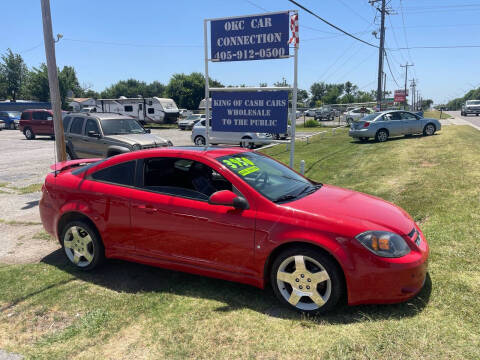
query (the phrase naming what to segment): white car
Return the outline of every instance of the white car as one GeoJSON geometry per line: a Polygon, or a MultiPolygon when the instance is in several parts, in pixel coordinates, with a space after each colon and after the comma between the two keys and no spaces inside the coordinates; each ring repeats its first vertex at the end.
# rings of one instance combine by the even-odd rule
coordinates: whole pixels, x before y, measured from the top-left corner
{"type": "Polygon", "coordinates": [[[357,107],[350,111],[345,114],[347,124],[350,125],[352,122],[357,121],[361,119],[365,116],[369,114],[371,114],[375,112],[373,109],[365,107],[357,107]]]}
{"type": "Polygon", "coordinates": [[[314,109],[309,109],[304,112],[305,115],[310,117],[314,117],[315,115],[315,111],[318,109],[312,108],[314,109]]]}
{"type": "MultiPolygon", "coordinates": [[[[209,137],[210,139],[210,144],[214,145],[219,144],[239,145],[243,147],[253,148],[257,146],[265,145],[271,143],[272,138],[272,134],[247,132],[244,133],[240,132],[226,132],[212,131],[210,127],[209,137]]],[[[206,120],[203,120],[194,125],[191,137],[193,143],[197,146],[202,146],[206,144],[206,120]]]]}

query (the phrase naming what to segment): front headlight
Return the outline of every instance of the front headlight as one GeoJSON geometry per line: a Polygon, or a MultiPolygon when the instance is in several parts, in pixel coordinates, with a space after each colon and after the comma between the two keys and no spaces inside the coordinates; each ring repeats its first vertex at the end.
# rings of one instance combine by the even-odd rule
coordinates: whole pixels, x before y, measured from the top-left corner
{"type": "Polygon", "coordinates": [[[399,235],[394,233],[383,231],[367,231],[356,236],[355,238],[364,246],[369,250],[380,257],[395,258],[401,257],[408,254],[410,252],[410,248],[404,239],[399,235]]]}
{"type": "Polygon", "coordinates": [[[141,149],[141,145],[139,144],[135,144],[132,146],[132,150],[137,151],[135,150],[139,150],[141,149]]]}

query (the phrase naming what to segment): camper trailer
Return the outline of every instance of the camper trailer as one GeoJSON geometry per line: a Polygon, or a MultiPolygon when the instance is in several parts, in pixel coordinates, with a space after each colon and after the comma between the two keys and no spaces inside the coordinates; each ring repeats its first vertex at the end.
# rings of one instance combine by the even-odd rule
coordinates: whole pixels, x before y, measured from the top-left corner
{"type": "Polygon", "coordinates": [[[149,98],[127,98],[123,96],[117,99],[96,99],[95,111],[100,112],[113,112],[136,117],[141,123],[176,123],[179,116],[179,110],[173,99],[153,97],[149,98]]]}

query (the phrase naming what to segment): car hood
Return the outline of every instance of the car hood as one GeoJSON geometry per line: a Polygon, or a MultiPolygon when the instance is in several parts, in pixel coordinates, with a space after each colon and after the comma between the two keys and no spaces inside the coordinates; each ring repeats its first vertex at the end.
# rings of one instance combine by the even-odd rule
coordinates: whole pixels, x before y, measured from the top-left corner
{"type": "Polygon", "coordinates": [[[412,218],[402,209],[393,204],[379,198],[366,194],[329,185],[324,185],[312,194],[298,200],[283,205],[304,212],[317,215],[324,219],[349,224],[353,221],[357,223],[357,227],[364,228],[359,231],[388,229],[390,231],[403,235],[408,234],[414,225],[412,218]]]}
{"type": "Polygon", "coordinates": [[[143,134],[132,134],[110,135],[106,136],[106,138],[130,144],[131,145],[138,144],[142,145],[157,144],[164,144],[168,141],[158,136],[151,134],[145,133],[143,134]]]}

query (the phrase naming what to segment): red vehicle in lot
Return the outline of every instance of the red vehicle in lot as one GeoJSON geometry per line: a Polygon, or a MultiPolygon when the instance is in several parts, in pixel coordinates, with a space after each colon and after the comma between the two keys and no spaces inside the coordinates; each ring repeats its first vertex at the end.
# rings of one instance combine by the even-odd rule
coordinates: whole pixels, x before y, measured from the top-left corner
{"type": "Polygon", "coordinates": [[[345,296],[349,304],[402,302],[420,292],[426,277],[429,247],[420,229],[406,212],[392,204],[372,196],[308,180],[284,165],[266,156],[247,150],[228,148],[173,147],[132,152],[105,159],[74,160],[51,165],[55,172],[47,175],[40,204],[40,214],[46,231],[58,238],[68,259],[78,268],[88,270],[95,268],[106,258],[122,259],[244,283],[263,288],[269,283],[282,302],[302,312],[323,312],[331,309],[345,296]]]}
{"type": "Polygon", "coordinates": [[[25,136],[29,140],[33,140],[38,135],[54,136],[53,113],[51,110],[41,109],[29,109],[22,112],[19,124],[19,129],[25,136]]]}

